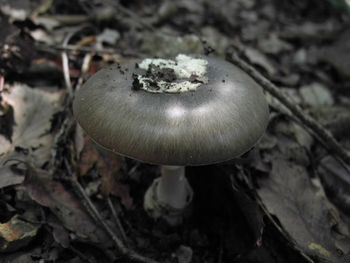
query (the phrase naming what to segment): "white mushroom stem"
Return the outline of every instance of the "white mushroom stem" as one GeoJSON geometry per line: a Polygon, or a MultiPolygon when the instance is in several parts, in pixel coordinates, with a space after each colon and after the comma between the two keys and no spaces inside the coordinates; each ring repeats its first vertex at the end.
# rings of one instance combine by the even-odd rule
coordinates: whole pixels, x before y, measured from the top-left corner
{"type": "Polygon", "coordinates": [[[145,208],[148,213],[155,218],[162,217],[170,223],[170,224],[175,225],[181,222],[185,211],[192,199],[193,193],[191,188],[185,176],[185,167],[181,166],[161,166],[161,176],[155,180],[147,191],[145,196],[144,205],[145,208]]]}
{"type": "Polygon", "coordinates": [[[158,183],[157,192],[158,201],[176,209],[183,209],[187,204],[186,200],[188,196],[187,192],[189,192],[187,188],[188,184],[187,180],[185,176],[185,167],[181,166],[161,166],[161,174],[162,174],[158,183]]]}

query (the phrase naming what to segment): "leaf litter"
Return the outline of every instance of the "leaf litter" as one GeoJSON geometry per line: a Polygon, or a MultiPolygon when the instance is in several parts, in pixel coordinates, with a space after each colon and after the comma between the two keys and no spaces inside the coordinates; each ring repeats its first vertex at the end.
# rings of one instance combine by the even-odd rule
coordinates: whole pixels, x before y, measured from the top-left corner
{"type": "MultiPolygon", "coordinates": [[[[274,218],[277,224],[281,226],[284,232],[296,245],[308,254],[320,259],[327,260],[331,262],[345,262],[348,257],[350,249],[350,244],[349,227],[339,213],[339,211],[328,199],[322,187],[318,177],[311,176],[306,164],[310,162],[309,157],[297,148],[301,149],[307,144],[297,140],[282,142],[295,133],[290,133],[291,129],[286,128],[284,135],[279,129],[278,141],[274,151],[266,154],[269,157],[262,161],[267,162],[271,167],[267,177],[258,178],[258,186],[257,192],[263,206],[274,218]],[[343,229],[343,234],[339,229],[343,229]]],[[[280,124],[274,126],[275,131],[280,124]]]]}
{"type": "MultiPolygon", "coordinates": [[[[70,71],[73,82],[79,77],[83,54],[91,53],[92,60],[89,73],[111,62],[126,61],[138,56],[167,56],[181,52],[201,53],[208,49],[201,43],[209,43],[211,52],[223,55],[232,47],[236,48],[299,103],[320,120],[328,118],[326,124],[349,149],[346,114],[349,108],[346,59],[347,42],[346,13],[340,9],[333,11],[326,1],[311,0],[299,3],[287,1],[231,1],[221,0],[217,2],[195,1],[164,2],[160,5],[123,2],[109,6],[101,2],[74,1],[68,4],[60,1],[42,1],[39,5],[36,1],[22,0],[13,2],[5,1],[1,9],[10,18],[5,28],[16,36],[8,43],[20,49],[12,52],[4,67],[0,62],[0,74],[4,74],[7,83],[1,94],[0,107],[0,196],[1,225],[16,219],[40,231],[23,230],[32,238],[22,244],[20,236],[14,252],[8,255],[0,255],[0,260],[15,262],[50,259],[60,262],[111,262],[117,257],[105,232],[86,209],[83,201],[68,182],[71,175],[76,175],[106,223],[114,229],[118,216],[127,234],[128,244],[163,262],[255,262],[259,263],[320,262],[349,262],[349,222],[347,196],[347,170],[332,157],[324,158],[326,154],[315,138],[310,136],[279,103],[271,102],[271,121],[269,131],[253,151],[236,161],[225,165],[191,169],[187,175],[196,190],[194,216],[179,229],[171,229],[162,222],[152,222],[142,210],[143,193],[158,171],[155,167],[111,155],[98,148],[87,138],[77,131],[74,139],[74,125],[66,125],[72,121],[64,91],[53,87],[41,88],[43,80],[34,75],[31,87],[27,86],[25,77],[37,65],[37,59],[29,66],[33,59],[28,50],[38,51],[45,64],[55,65],[55,73],[62,74],[60,62],[61,43],[67,33],[75,32],[81,21],[95,21],[90,25],[92,30],[80,31],[69,44],[70,71]],[[117,213],[108,210],[106,198],[110,198],[112,206],[120,203],[117,213]],[[34,36],[35,47],[20,32],[34,36]],[[101,19],[103,10],[112,10],[101,19]],[[74,169],[68,170],[63,162],[67,163],[74,169]],[[327,116],[332,111],[338,118],[327,116]],[[57,122],[57,116],[65,119],[57,122]],[[257,208],[258,203],[264,213],[257,208]]],[[[0,24],[5,25],[5,19],[1,19],[0,24]]]]}

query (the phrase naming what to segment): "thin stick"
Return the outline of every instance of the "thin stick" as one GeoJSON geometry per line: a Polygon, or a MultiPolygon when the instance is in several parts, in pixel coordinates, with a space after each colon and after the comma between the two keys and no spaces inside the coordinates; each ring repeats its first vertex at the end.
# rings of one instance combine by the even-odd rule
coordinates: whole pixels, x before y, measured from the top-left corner
{"type": "Polygon", "coordinates": [[[123,227],[121,223],[117,212],[114,206],[110,197],[107,197],[107,202],[109,207],[111,211],[115,222],[117,226],[119,232],[124,243],[127,243],[127,238],[123,227]]]}
{"type": "MultiPolygon", "coordinates": [[[[71,81],[70,76],[69,63],[69,59],[66,51],[64,51],[61,53],[62,65],[65,83],[68,93],[69,97],[72,98],[73,96],[73,90],[71,81]]],[[[73,33],[68,34],[65,38],[62,45],[64,47],[66,46],[71,38],[75,33],[76,32],[71,32],[73,33]]]]}
{"type": "Polygon", "coordinates": [[[92,47],[82,47],[74,45],[68,44],[67,45],[63,47],[62,45],[51,45],[40,43],[36,43],[37,48],[42,51],[47,52],[57,52],[55,51],[75,52],[87,53],[96,54],[111,54],[109,55],[117,54],[117,50],[115,49],[106,49],[108,48],[99,49],[92,47]]]}
{"type": "Polygon", "coordinates": [[[94,258],[92,259],[88,257],[83,253],[71,245],[69,248],[69,249],[77,255],[78,255],[78,257],[86,262],[91,263],[97,263],[95,259],[94,258]]]}
{"type": "Polygon", "coordinates": [[[81,68],[81,73],[76,85],[75,89],[76,91],[79,90],[83,83],[86,77],[86,76],[91,64],[92,58],[93,57],[91,53],[86,53],[88,54],[85,54],[81,68]]]}
{"type": "Polygon", "coordinates": [[[268,92],[277,99],[289,110],[306,126],[314,133],[317,135],[318,139],[322,141],[322,142],[330,152],[336,155],[343,161],[348,164],[350,164],[350,154],[344,149],[340,145],[329,131],[327,130],[313,118],[302,110],[299,105],[295,104],[290,98],[278,89],[276,85],[275,85],[250,65],[241,59],[235,54],[230,54],[228,60],[235,64],[244,71],[248,74],[268,92]]]}
{"type": "Polygon", "coordinates": [[[4,76],[0,74],[0,92],[2,92],[5,84],[5,80],[4,76]]]}

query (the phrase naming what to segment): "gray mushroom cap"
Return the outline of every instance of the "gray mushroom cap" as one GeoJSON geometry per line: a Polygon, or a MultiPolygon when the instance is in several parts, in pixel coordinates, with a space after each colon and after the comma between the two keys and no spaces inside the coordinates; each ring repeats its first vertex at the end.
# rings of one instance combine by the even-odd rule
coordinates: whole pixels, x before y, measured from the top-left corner
{"type": "Polygon", "coordinates": [[[82,127],[93,140],[104,147],[118,154],[149,163],[164,165],[202,165],[220,162],[232,159],[244,153],[255,145],[264,132],[268,122],[268,106],[263,93],[259,85],[245,73],[237,67],[227,62],[217,58],[202,56],[195,56],[208,61],[207,70],[208,83],[203,84],[194,91],[173,94],[163,93],[153,93],[142,90],[132,89],[133,73],[137,70],[134,63],[122,67],[115,65],[102,69],[89,79],[76,94],[73,106],[74,115],[82,127]]]}

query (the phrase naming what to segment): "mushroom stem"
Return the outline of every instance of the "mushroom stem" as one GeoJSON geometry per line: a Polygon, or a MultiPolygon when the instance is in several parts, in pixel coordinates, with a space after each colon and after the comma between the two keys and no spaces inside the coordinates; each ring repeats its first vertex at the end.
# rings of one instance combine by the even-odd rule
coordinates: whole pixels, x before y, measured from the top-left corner
{"type": "Polygon", "coordinates": [[[181,209],[185,207],[187,203],[186,198],[187,200],[187,187],[188,183],[185,174],[185,167],[181,166],[161,166],[161,174],[162,174],[158,183],[157,191],[158,201],[172,207],[176,209],[181,209]]]}
{"type": "Polygon", "coordinates": [[[161,166],[161,177],[154,180],[154,181],[146,193],[144,202],[144,206],[147,212],[154,218],[163,217],[169,224],[174,225],[181,223],[183,215],[185,211],[192,199],[193,193],[191,188],[185,176],[185,166],[161,166]]]}

